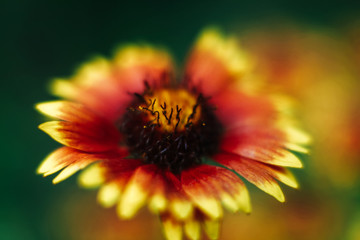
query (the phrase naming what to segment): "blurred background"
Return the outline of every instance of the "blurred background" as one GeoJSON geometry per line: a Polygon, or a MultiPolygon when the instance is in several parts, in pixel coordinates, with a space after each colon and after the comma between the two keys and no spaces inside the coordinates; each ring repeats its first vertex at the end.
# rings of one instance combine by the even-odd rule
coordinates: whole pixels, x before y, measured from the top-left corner
{"type": "Polygon", "coordinates": [[[35,174],[35,170],[43,158],[59,145],[36,128],[43,118],[34,110],[34,103],[54,99],[48,92],[47,85],[53,77],[70,77],[78,65],[97,55],[111,57],[114,49],[121,43],[134,42],[147,42],[168,47],[181,69],[193,41],[204,27],[214,25],[238,37],[243,49],[249,54],[253,63],[252,76],[271,86],[274,91],[282,91],[292,96],[298,108],[298,118],[302,120],[304,128],[314,136],[311,156],[301,156],[306,168],[294,171],[302,187],[298,190],[283,187],[287,200],[284,205],[249,184],[254,212],[248,216],[242,213],[225,215],[220,239],[360,239],[360,48],[360,1],[354,1],[234,1],[183,1],[175,3],[168,1],[133,1],[129,2],[12,0],[0,2],[1,49],[1,122],[0,227],[0,240],[106,240],[163,239],[158,219],[150,215],[146,209],[142,210],[135,219],[128,221],[118,221],[114,209],[103,209],[96,202],[96,192],[78,188],[74,177],[55,186],[51,182],[51,177],[45,179],[35,174]]]}

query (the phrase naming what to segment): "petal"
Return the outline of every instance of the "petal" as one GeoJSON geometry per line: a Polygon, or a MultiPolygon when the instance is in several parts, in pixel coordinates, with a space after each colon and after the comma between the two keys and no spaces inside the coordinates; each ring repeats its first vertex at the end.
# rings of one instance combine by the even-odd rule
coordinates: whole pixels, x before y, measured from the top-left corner
{"type": "Polygon", "coordinates": [[[203,223],[203,227],[205,232],[209,238],[209,239],[214,240],[218,239],[219,237],[219,235],[220,225],[218,220],[205,220],[203,223]]]}
{"type": "Polygon", "coordinates": [[[155,88],[169,84],[170,76],[174,73],[172,60],[168,53],[164,50],[160,49],[156,49],[147,45],[138,46],[134,45],[129,45],[124,47],[123,47],[118,50],[114,59],[114,65],[116,78],[120,80],[123,87],[129,92],[133,92],[142,93],[145,87],[144,82],[146,81],[151,87],[155,88]]]}
{"type": "MultiPolygon", "coordinates": [[[[270,165],[259,162],[248,160],[244,160],[247,164],[253,166],[251,167],[259,170],[257,171],[263,171],[263,173],[274,178],[287,185],[294,188],[298,188],[298,183],[293,174],[287,169],[283,167],[275,166],[270,165]]],[[[226,156],[225,159],[229,157],[230,156],[226,156]]],[[[238,164],[242,164],[240,163],[235,163],[238,164]]],[[[246,195],[243,196],[246,198],[246,195]]],[[[218,157],[221,158],[221,156],[218,157]]],[[[217,156],[216,159],[218,158],[217,156]]],[[[243,189],[242,187],[241,190],[243,189]]]]}
{"type": "Polygon", "coordinates": [[[128,219],[134,216],[140,207],[141,208],[145,203],[145,201],[148,194],[148,192],[132,180],[127,186],[126,190],[124,192],[119,204],[117,208],[118,215],[122,218],[124,219],[128,219]]]}
{"type": "Polygon", "coordinates": [[[240,210],[246,213],[251,213],[251,206],[250,197],[247,189],[244,183],[240,179],[240,178],[230,171],[224,169],[220,169],[221,173],[217,177],[215,181],[214,186],[217,182],[220,194],[220,198],[224,206],[228,208],[231,211],[236,212],[240,210]]]}
{"type": "Polygon", "coordinates": [[[251,204],[250,197],[249,193],[246,187],[241,187],[238,192],[233,195],[233,197],[238,205],[240,210],[246,213],[250,213],[252,210],[251,204]]]}
{"type": "Polygon", "coordinates": [[[223,192],[221,195],[221,200],[224,206],[229,210],[233,212],[236,212],[240,210],[246,213],[250,213],[251,211],[251,206],[250,197],[247,188],[244,186],[240,187],[237,192],[231,195],[229,193],[223,192]]]}
{"type": "Polygon", "coordinates": [[[298,144],[290,143],[286,143],[285,142],[284,147],[287,149],[291,151],[293,151],[305,154],[309,154],[309,149],[298,144]]]}
{"type": "Polygon", "coordinates": [[[154,213],[159,213],[165,211],[168,206],[168,202],[171,200],[166,196],[168,195],[167,190],[167,181],[162,173],[162,171],[158,171],[159,174],[155,174],[151,182],[152,182],[151,191],[149,194],[150,195],[149,200],[149,209],[154,213]]]}
{"type": "Polygon", "coordinates": [[[269,165],[269,172],[271,172],[271,175],[278,180],[283,183],[293,188],[298,188],[299,186],[297,181],[294,176],[288,169],[281,167],[272,166],[270,167],[269,165]]]}
{"type": "Polygon", "coordinates": [[[118,202],[123,192],[125,187],[134,173],[137,168],[143,164],[141,160],[133,159],[125,159],[120,156],[115,156],[118,154],[114,154],[113,158],[109,158],[108,160],[101,163],[102,168],[106,170],[104,173],[106,179],[106,183],[102,186],[98,193],[97,200],[98,198],[99,203],[105,207],[110,207],[114,205],[114,204],[118,202]]]}
{"type": "Polygon", "coordinates": [[[68,99],[76,100],[77,97],[83,94],[80,88],[73,83],[69,81],[68,81],[65,79],[57,78],[52,81],[50,86],[51,92],[55,95],[63,98],[68,99]]]}
{"type": "Polygon", "coordinates": [[[149,164],[151,165],[146,165],[138,167],[132,176],[123,193],[117,208],[118,213],[120,217],[126,219],[130,218],[135,215],[139,208],[140,208],[145,204],[147,197],[150,193],[152,184],[152,180],[158,169],[155,165],[149,164]]]}
{"type": "Polygon", "coordinates": [[[286,126],[284,130],[286,133],[289,140],[289,142],[296,144],[302,145],[306,145],[310,144],[312,140],[310,136],[305,132],[301,130],[298,128],[290,126],[286,126]]]}
{"type": "MultiPolygon", "coordinates": [[[[193,213],[193,204],[190,199],[188,199],[185,193],[182,188],[181,183],[177,176],[176,176],[171,172],[169,170],[165,170],[162,174],[162,181],[165,187],[163,190],[164,194],[168,200],[168,211],[175,220],[181,221],[189,218],[193,213]]],[[[154,184],[157,186],[160,184],[156,183],[154,184]]]]}
{"type": "Polygon", "coordinates": [[[230,194],[226,193],[222,193],[221,196],[221,200],[224,206],[229,210],[233,212],[237,212],[239,210],[239,206],[238,205],[234,199],[230,194]]]}
{"type": "Polygon", "coordinates": [[[239,156],[232,154],[217,154],[214,158],[217,162],[229,168],[235,170],[239,174],[265,192],[271,195],[281,202],[285,202],[285,198],[277,182],[273,178],[273,176],[266,165],[259,163],[255,161],[245,159],[239,156]]]}
{"type": "Polygon", "coordinates": [[[202,199],[201,194],[206,196],[208,199],[201,200],[205,202],[215,196],[220,199],[225,206],[234,212],[240,210],[249,213],[251,209],[249,194],[244,184],[240,179],[240,178],[230,171],[220,167],[205,165],[201,165],[182,174],[183,176],[182,181],[184,189],[188,194],[192,194],[193,198],[191,199],[202,199]]]}
{"type": "Polygon", "coordinates": [[[103,151],[108,150],[116,146],[120,138],[120,134],[114,125],[106,120],[100,117],[90,110],[81,104],[67,101],[55,101],[51,102],[48,102],[37,104],[36,108],[41,112],[49,116],[65,121],[67,122],[48,122],[40,125],[39,128],[45,131],[56,140],[65,145],[84,151],[103,151]]]}
{"type": "Polygon", "coordinates": [[[67,121],[79,123],[88,122],[92,122],[94,123],[103,121],[95,113],[88,109],[83,105],[78,103],[67,101],[52,101],[40,103],[36,105],[36,109],[42,113],[51,117],[67,121]]]}
{"type": "Polygon", "coordinates": [[[130,94],[113,79],[109,80],[104,79],[104,81],[97,84],[93,86],[82,86],[78,83],[67,80],[61,79],[55,79],[52,83],[51,87],[54,94],[83,104],[100,116],[111,121],[115,121],[117,119],[122,115],[132,98],[130,94]],[[70,92],[69,96],[61,93],[65,93],[70,92]]]}
{"type": "Polygon", "coordinates": [[[287,141],[286,146],[289,149],[295,151],[304,153],[308,153],[308,151],[305,147],[312,143],[312,139],[309,134],[308,134],[299,128],[299,124],[296,120],[291,117],[287,116],[288,117],[279,118],[276,124],[283,131],[287,141]]]}
{"type": "Polygon", "coordinates": [[[46,176],[50,175],[62,169],[77,160],[76,156],[77,151],[71,148],[67,147],[62,147],[58,149],[57,149],[47,156],[39,166],[36,173],[45,175],[46,176]]]}
{"type": "Polygon", "coordinates": [[[55,95],[80,102],[88,107],[101,116],[114,121],[126,108],[130,99],[130,97],[126,90],[121,85],[121,81],[115,78],[113,66],[108,60],[98,57],[91,61],[80,66],[75,75],[68,80],[66,79],[55,79],[52,83],[51,90],[55,95]]]}
{"type": "Polygon", "coordinates": [[[93,152],[100,152],[105,151],[116,148],[119,140],[119,133],[112,128],[107,125],[83,124],[79,124],[71,122],[57,121],[49,121],[51,122],[46,122],[40,125],[39,128],[51,136],[52,138],[66,146],[68,146],[82,151],[93,152]]]}
{"type": "Polygon", "coordinates": [[[163,194],[155,194],[151,196],[149,200],[149,208],[153,213],[157,214],[164,211],[167,207],[168,202],[166,198],[163,194]]]}
{"type": "Polygon", "coordinates": [[[240,91],[230,90],[225,92],[208,100],[217,107],[216,114],[226,128],[227,135],[223,143],[227,152],[229,148],[237,148],[239,144],[258,145],[265,149],[273,147],[283,152],[282,154],[287,155],[289,159],[294,160],[294,167],[301,167],[301,163],[290,154],[282,151],[285,149],[307,153],[307,149],[303,145],[309,144],[311,139],[307,134],[296,128],[296,122],[292,120],[292,116],[286,113],[286,118],[281,118],[278,101],[274,101],[272,97],[262,96],[253,96],[240,91]]]}
{"type": "Polygon", "coordinates": [[[235,38],[225,38],[216,29],[208,29],[201,34],[190,56],[186,69],[187,84],[190,89],[194,87],[200,92],[208,96],[212,96],[219,92],[242,75],[247,67],[247,62],[245,56],[240,50],[235,38]]]}
{"type": "Polygon", "coordinates": [[[112,64],[106,59],[102,57],[95,57],[95,58],[88,62],[83,64],[77,69],[76,73],[72,79],[74,83],[75,82],[83,86],[84,87],[88,86],[91,87],[102,87],[98,84],[102,83],[107,80],[111,79],[112,75],[112,64]]]}
{"type": "Polygon", "coordinates": [[[200,222],[192,219],[187,221],[186,221],[184,225],[184,230],[187,237],[192,240],[199,240],[200,238],[201,231],[200,222]]]}
{"type": "Polygon", "coordinates": [[[223,214],[221,206],[219,202],[216,198],[203,196],[190,195],[192,193],[189,193],[190,196],[195,204],[205,213],[210,217],[210,218],[215,219],[221,218],[223,214]]]}
{"type": "Polygon", "coordinates": [[[110,62],[104,58],[100,57],[97,57],[92,60],[86,63],[81,65],[77,70],[75,75],[69,81],[65,79],[55,79],[51,87],[52,92],[56,95],[65,98],[78,100],[82,99],[86,100],[85,96],[81,96],[90,90],[94,90],[100,93],[104,90],[104,86],[106,86],[109,82],[114,84],[116,83],[112,78],[112,67],[110,62]],[[102,85],[102,83],[106,85],[102,85]]]}
{"type": "Polygon", "coordinates": [[[74,162],[65,168],[53,179],[53,183],[56,184],[66,179],[78,171],[86,167],[90,164],[97,160],[91,159],[82,159],[74,162]]]}
{"type": "Polygon", "coordinates": [[[239,178],[233,173],[224,168],[207,165],[201,165],[190,169],[184,170],[181,175],[181,180],[184,191],[188,194],[193,202],[203,211],[212,218],[220,218],[222,213],[218,200],[219,199],[227,203],[232,202],[236,209],[244,209],[249,210],[250,203],[244,204],[244,199],[249,200],[245,186],[239,178]]]}
{"type": "Polygon", "coordinates": [[[273,126],[278,115],[277,111],[269,98],[261,96],[254,96],[241,91],[233,90],[222,91],[222,93],[209,99],[210,103],[217,107],[216,109],[216,113],[219,118],[227,128],[231,129],[236,128],[243,128],[259,126],[273,126]]]}
{"type": "Polygon", "coordinates": [[[128,152],[121,148],[113,152],[108,153],[109,156],[107,160],[102,162],[103,165],[106,170],[106,175],[107,181],[122,181],[122,176],[128,173],[132,173],[139,167],[143,165],[144,165],[143,161],[139,159],[136,159],[128,158],[128,152]]]}
{"type": "Polygon", "coordinates": [[[292,153],[285,149],[287,140],[283,132],[274,128],[258,127],[259,128],[249,127],[246,129],[237,129],[227,132],[223,138],[220,148],[224,151],[232,153],[261,162],[274,165],[301,168],[303,163],[292,153]]]}
{"type": "Polygon", "coordinates": [[[119,118],[126,109],[133,96],[130,94],[135,92],[142,93],[146,87],[144,83],[146,80],[151,87],[156,87],[168,82],[170,78],[169,77],[173,72],[173,67],[171,59],[165,50],[157,50],[147,46],[126,46],[118,50],[112,63],[107,60],[99,57],[81,66],[73,77],[69,80],[63,79],[55,79],[51,85],[52,92],[56,95],[77,101],[85,105],[101,116],[113,121],[119,118]]]}
{"type": "Polygon", "coordinates": [[[105,171],[103,167],[99,163],[95,163],[87,168],[83,171],[80,174],[78,178],[78,182],[80,186],[87,188],[94,188],[98,187],[105,182],[105,177],[104,173],[105,171]]]}
{"type": "Polygon", "coordinates": [[[173,214],[179,220],[184,220],[190,217],[192,213],[193,209],[191,202],[177,199],[171,201],[170,208],[170,210],[173,214]]]}
{"type": "Polygon", "coordinates": [[[295,155],[288,151],[278,146],[267,146],[247,144],[236,144],[236,142],[229,140],[234,138],[232,138],[228,138],[222,142],[221,149],[227,152],[232,153],[254,160],[274,165],[290,167],[298,168],[302,168],[303,166],[301,162],[295,155]]]}
{"type": "Polygon", "coordinates": [[[111,183],[104,184],[100,189],[97,196],[97,199],[102,206],[107,208],[110,207],[111,207],[116,204],[121,195],[121,186],[119,186],[117,182],[109,182],[111,183]]]}
{"type": "Polygon", "coordinates": [[[108,156],[105,154],[94,154],[82,152],[78,151],[78,150],[67,147],[63,147],[56,150],[49,155],[40,165],[37,170],[37,174],[42,174],[45,176],[52,174],[64,168],[65,168],[52,182],[57,183],[67,178],[72,175],[79,170],[96,161],[101,160],[108,156]]]}
{"type": "Polygon", "coordinates": [[[162,220],[165,237],[168,240],[181,240],[182,238],[182,227],[180,223],[170,218],[163,218],[162,220]]]}

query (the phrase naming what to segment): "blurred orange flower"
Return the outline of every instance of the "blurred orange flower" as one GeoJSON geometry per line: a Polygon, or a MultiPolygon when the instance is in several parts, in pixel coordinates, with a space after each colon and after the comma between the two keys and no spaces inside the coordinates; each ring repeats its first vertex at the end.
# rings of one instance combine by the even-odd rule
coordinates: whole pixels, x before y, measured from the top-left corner
{"type": "MultiPolygon", "coordinates": [[[[341,36],[335,32],[320,30],[302,30],[293,26],[289,26],[275,30],[255,31],[245,37],[248,50],[254,57],[257,64],[254,72],[256,78],[261,78],[264,85],[271,84],[273,89],[282,91],[295,96],[302,110],[302,118],[314,139],[311,164],[314,168],[314,174],[318,178],[324,177],[329,179],[337,186],[355,186],[360,175],[360,136],[359,132],[360,100],[358,93],[360,86],[358,80],[360,76],[359,67],[359,39],[358,28],[350,33],[351,39],[341,36]]],[[[318,184],[322,184],[322,181],[314,181],[318,184]]]]}

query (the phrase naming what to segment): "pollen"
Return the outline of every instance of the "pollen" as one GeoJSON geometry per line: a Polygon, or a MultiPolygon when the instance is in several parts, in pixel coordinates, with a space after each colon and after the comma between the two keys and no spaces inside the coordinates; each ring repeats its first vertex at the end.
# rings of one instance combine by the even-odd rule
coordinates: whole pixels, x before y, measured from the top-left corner
{"type": "MultiPolygon", "coordinates": [[[[157,124],[159,127],[159,129],[165,132],[179,132],[183,131],[187,128],[199,121],[201,113],[200,99],[189,92],[183,89],[179,89],[175,90],[171,89],[160,89],[151,94],[147,94],[143,96],[145,102],[138,106],[139,110],[145,112],[148,123],[157,124]]],[[[144,125],[144,129],[148,126],[144,125]]]]}

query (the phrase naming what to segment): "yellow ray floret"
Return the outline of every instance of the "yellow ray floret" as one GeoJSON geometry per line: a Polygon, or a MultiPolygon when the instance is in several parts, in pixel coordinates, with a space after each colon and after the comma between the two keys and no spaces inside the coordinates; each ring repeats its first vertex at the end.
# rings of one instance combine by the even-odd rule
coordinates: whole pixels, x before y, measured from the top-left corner
{"type": "Polygon", "coordinates": [[[122,198],[121,198],[119,203],[117,209],[118,214],[121,218],[128,219],[134,216],[138,210],[139,209],[145,204],[146,199],[148,195],[148,192],[144,189],[137,183],[135,181],[131,181],[127,186],[123,193],[122,198]]]}
{"type": "Polygon", "coordinates": [[[180,223],[170,220],[172,219],[168,219],[163,221],[163,228],[165,236],[167,240],[181,240],[182,238],[182,227],[180,223]]]}
{"type": "Polygon", "coordinates": [[[80,173],[78,180],[79,185],[86,188],[94,188],[99,187],[103,182],[104,184],[105,178],[103,168],[98,164],[95,163],[80,173]]]}
{"type": "Polygon", "coordinates": [[[281,129],[287,134],[288,141],[291,143],[302,145],[306,145],[310,144],[312,140],[310,136],[311,135],[309,135],[303,131],[295,127],[287,126],[286,126],[281,129]]]}
{"type": "Polygon", "coordinates": [[[300,145],[288,142],[289,143],[285,143],[284,146],[287,149],[301,153],[308,154],[309,154],[309,149],[307,149],[307,148],[300,145]]]}
{"type": "Polygon", "coordinates": [[[213,240],[217,240],[219,237],[219,230],[220,226],[218,221],[217,220],[215,221],[209,220],[205,220],[203,223],[203,227],[205,232],[209,238],[209,239],[213,240]]]}
{"type": "Polygon", "coordinates": [[[202,51],[208,51],[212,53],[222,61],[231,73],[236,74],[242,73],[246,69],[248,68],[248,64],[249,62],[244,53],[239,48],[238,43],[234,37],[226,37],[228,38],[223,37],[219,31],[213,28],[210,28],[203,32],[200,36],[196,44],[195,49],[202,51]]]}
{"type": "Polygon", "coordinates": [[[251,211],[251,204],[249,194],[247,188],[242,185],[238,187],[238,191],[234,194],[229,195],[231,194],[224,192],[223,191],[220,197],[223,204],[227,209],[233,212],[236,212],[240,210],[246,213],[250,213],[251,211]]]}
{"type": "Polygon", "coordinates": [[[201,227],[199,222],[195,220],[189,220],[185,222],[184,226],[184,230],[187,237],[192,240],[198,240],[200,239],[201,227]]]}
{"type": "Polygon", "coordinates": [[[217,219],[221,217],[222,217],[222,208],[218,200],[212,197],[208,196],[194,196],[192,199],[197,206],[206,214],[211,218],[213,219],[217,219]]]}
{"type": "Polygon", "coordinates": [[[233,196],[238,205],[240,209],[241,210],[246,213],[250,213],[252,210],[251,204],[250,197],[249,193],[246,187],[244,186],[240,186],[238,193],[234,194],[234,196],[233,196]]]}
{"type": "Polygon", "coordinates": [[[45,177],[59,171],[68,165],[70,164],[66,161],[59,162],[59,158],[61,157],[61,150],[59,149],[53,152],[46,157],[39,166],[36,171],[38,175],[39,174],[43,174],[44,178],[45,177]]]}
{"type": "Polygon", "coordinates": [[[58,101],[54,101],[44,102],[40,103],[35,106],[38,111],[50,117],[59,119],[67,121],[77,121],[81,120],[83,122],[90,122],[94,120],[94,115],[89,112],[83,105],[74,102],[59,100],[58,101]]]}
{"type": "Polygon", "coordinates": [[[85,161],[81,161],[75,162],[71,164],[64,169],[53,179],[53,183],[56,184],[64,180],[73,175],[73,174],[89,165],[89,164],[93,162],[93,160],[83,160],[85,161]]]}
{"type": "Polygon", "coordinates": [[[272,164],[286,167],[301,168],[303,167],[302,163],[295,155],[290,152],[286,150],[280,149],[278,149],[276,155],[273,155],[274,160],[268,163],[272,164]]]}
{"type": "Polygon", "coordinates": [[[240,209],[237,203],[233,197],[229,194],[225,192],[223,192],[220,197],[223,204],[227,209],[233,212],[237,212],[240,209]]]}
{"type": "Polygon", "coordinates": [[[126,69],[135,66],[150,66],[154,69],[172,69],[172,60],[170,56],[167,51],[159,49],[157,50],[150,46],[146,45],[142,46],[134,45],[127,45],[120,48],[114,58],[114,64],[117,68],[122,69],[126,69]]]}
{"type": "Polygon", "coordinates": [[[49,121],[39,125],[39,129],[40,129],[45,132],[55,140],[60,143],[66,146],[68,145],[68,143],[65,138],[66,136],[67,135],[58,130],[61,129],[61,123],[63,122],[57,121],[49,121]]]}
{"type": "Polygon", "coordinates": [[[275,149],[275,152],[273,149],[261,148],[255,145],[249,145],[244,148],[243,146],[239,146],[238,148],[234,149],[234,152],[245,157],[264,162],[270,164],[280,166],[298,168],[302,168],[303,166],[301,161],[292,153],[285,149],[279,148],[275,149]]]}
{"type": "Polygon", "coordinates": [[[276,171],[275,172],[275,177],[280,181],[289,186],[294,188],[298,188],[299,186],[297,181],[293,174],[287,169],[284,169],[284,172],[276,171]]]}
{"type": "Polygon", "coordinates": [[[69,81],[65,79],[59,78],[57,78],[52,81],[50,86],[50,90],[54,95],[65,98],[72,99],[76,98],[79,93],[78,87],[72,82],[69,81]]]}
{"type": "Polygon", "coordinates": [[[35,105],[35,108],[40,112],[44,114],[49,116],[58,118],[58,116],[62,115],[62,113],[61,109],[63,108],[63,103],[66,101],[51,101],[49,102],[43,102],[35,105]]]}
{"type": "Polygon", "coordinates": [[[106,59],[102,57],[97,57],[92,60],[91,61],[84,64],[78,69],[75,75],[72,79],[73,82],[80,84],[84,87],[89,86],[95,86],[101,82],[105,80],[103,79],[110,79],[111,77],[112,64],[106,59]]]}
{"type": "Polygon", "coordinates": [[[50,86],[50,91],[54,94],[61,97],[73,99],[78,97],[79,91],[81,89],[85,89],[91,87],[95,87],[105,79],[112,80],[112,66],[110,62],[104,58],[100,57],[96,57],[95,59],[80,66],[75,75],[70,79],[66,79],[58,78],[53,80],[50,86]]]}
{"type": "Polygon", "coordinates": [[[110,207],[114,206],[119,199],[121,195],[121,190],[119,185],[115,182],[111,182],[102,186],[99,191],[97,197],[98,202],[103,206],[106,207],[110,207]]]}
{"type": "Polygon", "coordinates": [[[149,206],[150,211],[151,211],[156,214],[157,214],[166,210],[167,206],[168,205],[167,200],[163,194],[156,194],[152,195],[149,201],[148,208],[149,206]]]}
{"type": "Polygon", "coordinates": [[[279,185],[275,181],[264,181],[254,182],[255,185],[262,190],[272,196],[276,198],[279,202],[283,202],[285,201],[285,197],[279,185]]]}
{"type": "Polygon", "coordinates": [[[178,200],[172,200],[170,204],[170,209],[173,214],[180,220],[182,220],[186,219],[192,214],[193,208],[192,204],[188,201],[178,200]]]}

